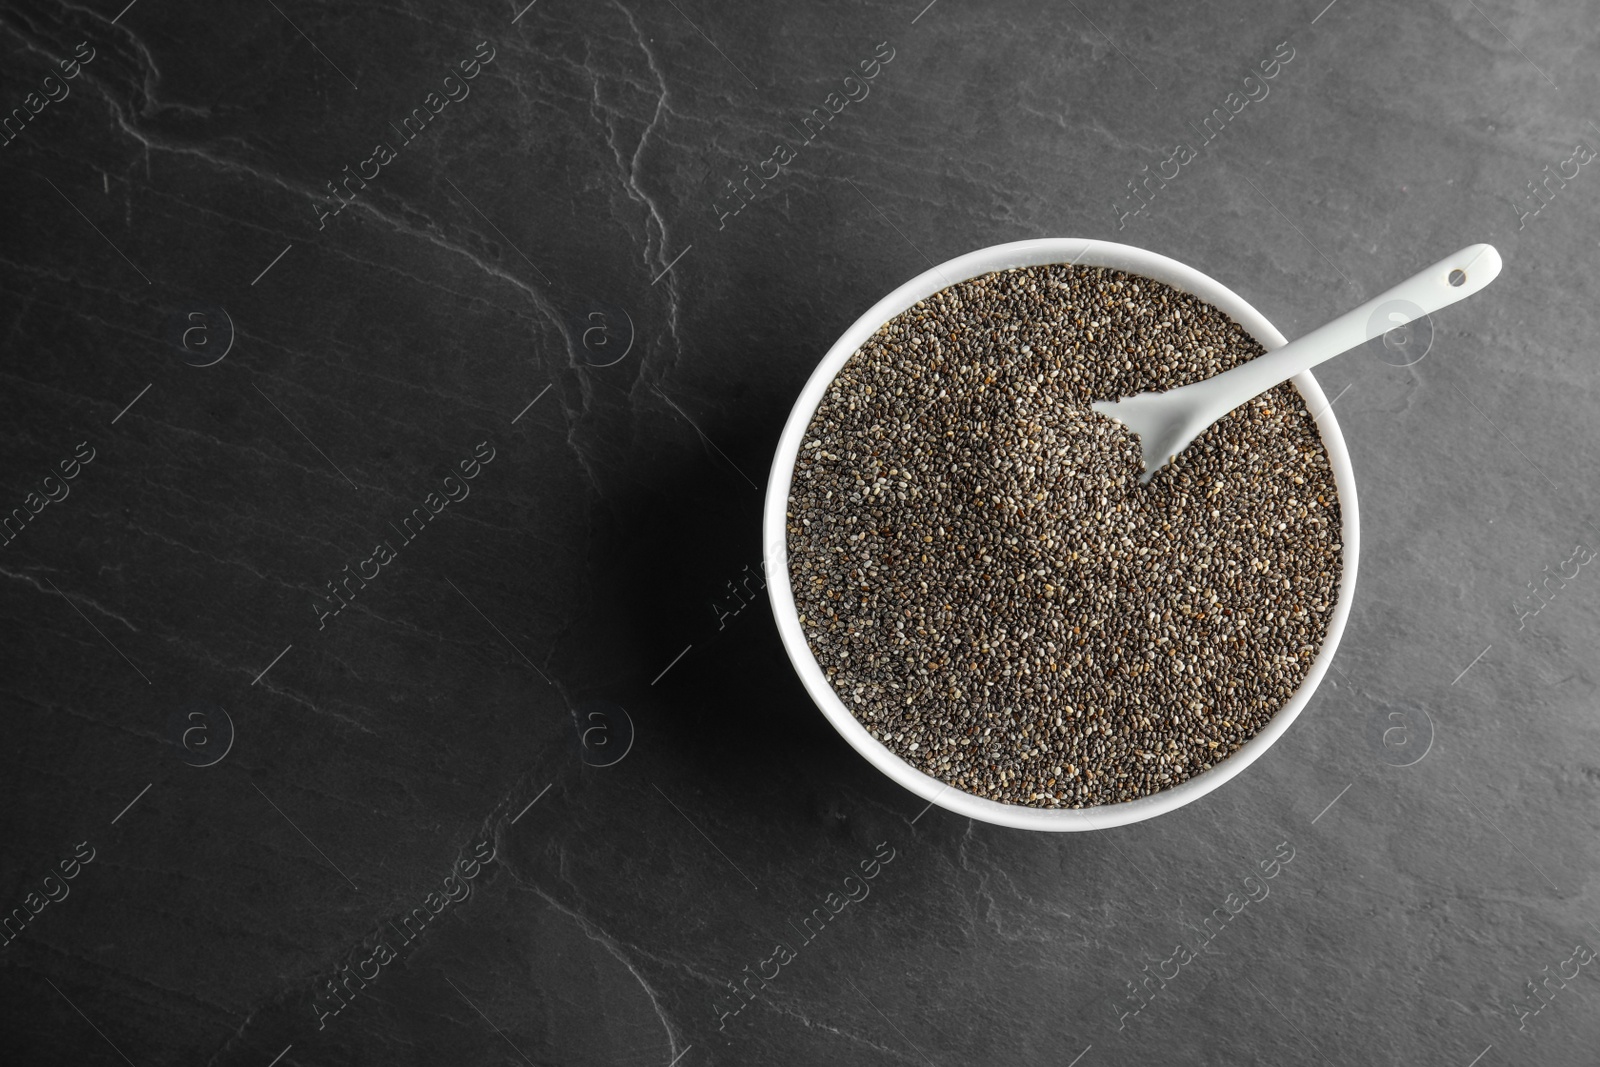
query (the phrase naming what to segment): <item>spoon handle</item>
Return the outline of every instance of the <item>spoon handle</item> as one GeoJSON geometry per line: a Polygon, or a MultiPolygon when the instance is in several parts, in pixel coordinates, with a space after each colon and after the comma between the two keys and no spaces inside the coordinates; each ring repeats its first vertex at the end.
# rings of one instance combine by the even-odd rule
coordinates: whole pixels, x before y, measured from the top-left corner
{"type": "Polygon", "coordinates": [[[1498,252],[1489,244],[1475,244],[1463,248],[1354,309],[1286,345],[1205,381],[1219,411],[1226,412],[1305,370],[1360,345],[1396,327],[1442,309],[1483,289],[1500,273],[1502,262],[1498,252]]]}

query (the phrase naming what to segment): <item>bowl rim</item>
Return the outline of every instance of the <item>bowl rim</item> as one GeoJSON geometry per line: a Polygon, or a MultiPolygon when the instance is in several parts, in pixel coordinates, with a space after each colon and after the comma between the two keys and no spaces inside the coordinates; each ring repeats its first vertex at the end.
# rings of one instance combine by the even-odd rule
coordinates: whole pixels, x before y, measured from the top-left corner
{"type": "Polygon", "coordinates": [[[1064,264],[1110,268],[1150,278],[1201,298],[1223,310],[1270,352],[1287,342],[1281,333],[1247,301],[1206,274],[1166,256],[1130,245],[1087,238],[1044,238],[1005,243],[968,252],[922,272],[876,302],[841,334],[810,376],[794,404],[777,446],[763,508],[764,558],[769,599],[784,649],[812,700],[846,741],[885,775],[929,803],[978,821],[1021,829],[1062,832],[1104,829],[1146,820],[1194,802],[1242,773],[1282,736],[1309,702],[1335,656],[1352,604],[1359,553],[1359,527],[1353,466],[1330,403],[1309,370],[1291,378],[1307,406],[1320,412],[1314,419],[1329,457],[1341,509],[1342,572],[1335,605],[1322,646],[1298,689],[1268,723],[1237,751],[1184,782],[1136,800],[1079,808],[1039,808],[998,802],[969,793],[913,767],[872,736],[835,693],[807,644],[794,602],[788,569],[786,519],[795,461],[814,412],[844,363],[887,321],[940,290],[985,274],[1019,267],[1064,264]]]}

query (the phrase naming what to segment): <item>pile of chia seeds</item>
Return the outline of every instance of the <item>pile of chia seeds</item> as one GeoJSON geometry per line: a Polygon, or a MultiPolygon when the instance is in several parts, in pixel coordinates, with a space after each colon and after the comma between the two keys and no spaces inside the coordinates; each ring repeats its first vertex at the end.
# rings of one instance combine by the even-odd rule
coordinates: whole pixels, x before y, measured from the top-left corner
{"type": "Polygon", "coordinates": [[[1056,265],[995,272],[942,290],[889,321],[843,365],[811,420],[796,464],[788,508],[790,579],[807,642],[840,698],[872,735],[911,765],[968,793],[1021,806],[1074,808],[1131,800],[1169,787],[1215,765],[1255,735],[1296,691],[1323,642],[1341,574],[1340,511],[1328,457],[1299,392],[1286,383],[1228,414],[1142,487],[1138,440],[1117,422],[1089,410],[1089,403],[1201,381],[1259,355],[1264,350],[1220,309],[1158,282],[1112,270],[1056,265]]]}

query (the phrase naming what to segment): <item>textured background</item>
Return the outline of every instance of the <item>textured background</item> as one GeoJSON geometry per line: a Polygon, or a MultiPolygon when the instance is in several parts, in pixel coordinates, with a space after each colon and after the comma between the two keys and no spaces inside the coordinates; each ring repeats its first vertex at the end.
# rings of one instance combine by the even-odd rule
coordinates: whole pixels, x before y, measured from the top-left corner
{"type": "Polygon", "coordinates": [[[959,0],[749,5],[706,0],[325,4],[299,0],[96,0],[0,8],[0,112],[23,109],[0,153],[4,508],[41,507],[0,552],[5,659],[1,909],[47,903],[0,952],[5,1046],[33,1063],[234,1064],[1081,1064],[1155,1063],[1592,1064],[1600,1028],[1600,919],[1600,732],[1595,715],[1600,568],[1563,562],[1596,547],[1598,172],[1566,161],[1599,145],[1600,29],[1584,0],[1217,1],[1183,6],[959,0]],[[758,509],[774,443],[793,397],[833,338],[876,298],[928,265],[986,244],[1044,235],[1120,239],[1187,261],[1241,292],[1292,338],[1467,242],[1494,241],[1507,260],[1502,278],[1393,350],[1355,351],[1319,369],[1355,457],[1364,534],[1357,599],[1333,673],[1288,735],[1239,780],[1172,815],[1110,833],[1046,837],[966,823],[887,784],[824,723],[788,668],[760,589],[758,509]],[[719,222],[718,183],[753,170],[885,40],[895,58],[750,204],[719,222]],[[322,227],[317,204],[486,40],[495,58],[322,227]],[[1294,859],[1141,1009],[1130,993],[1270,856],[1294,859]],[[410,944],[389,932],[484,841],[495,857],[410,944]],[[495,457],[411,544],[392,529],[483,442],[495,457]],[[884,841],[895,857],[814,942],[792,931],[884,841]],[[1193,130],[1283,41],[1295,56],[1208,146],[1193,130]],[[398,955],[319,1028],[316,994],[382,938],[398,955]],[[386,538],[397,558],[319,629],[318,596],[386,538]],[[1183,140],[1200,154],[1137,215],[1127,187],[1183,140]],[[799,950],[753,1004],[717,1022],[780,937],[799,950]],[[69,483],[43,481],[83,441],[95,456],[69,483]],[[94,57],[71,81],[44,81],[82,41],[94,57]],[[94,857],[69,881],[45,878],[77,849],[94,857]],[[1574,166],[1537,201],[1527,183],[1574,166]]]}

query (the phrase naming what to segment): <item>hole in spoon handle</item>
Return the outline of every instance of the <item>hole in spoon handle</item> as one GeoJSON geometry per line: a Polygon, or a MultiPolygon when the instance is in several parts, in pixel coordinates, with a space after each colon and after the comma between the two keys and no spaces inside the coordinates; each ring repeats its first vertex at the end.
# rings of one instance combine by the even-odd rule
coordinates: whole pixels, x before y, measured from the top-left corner
{"type": "Polygon", "coordinates": [[[1467,277],[1466,273],[1462,270],[1458,268],[1451,270],[1448,276],[1448,281],[1451,286],[1455,287],[1459,287],[1466,283],[1467,277]]]}

